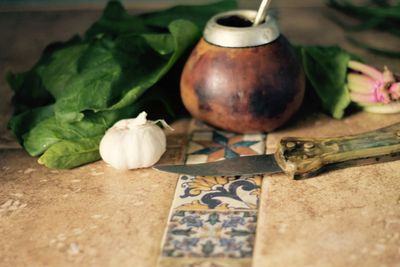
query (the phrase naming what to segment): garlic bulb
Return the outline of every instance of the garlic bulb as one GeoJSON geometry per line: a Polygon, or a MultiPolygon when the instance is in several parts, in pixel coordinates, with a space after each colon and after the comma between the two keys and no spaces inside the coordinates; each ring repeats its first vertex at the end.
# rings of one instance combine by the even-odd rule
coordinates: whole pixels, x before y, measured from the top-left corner
{"type": "MultiPolygon", "coordinates": [[[[124,170],[125,169],[145,168],[155,164],[166,150],[166,136],[162,129],[156,125],[157,121],[147,121],[147,112],[143,112],[133,119],[127,119],[121,120],[114,124],[105,134],[100,143],[100,154],[103,160],[115,168],[124,170]]],[[[164,124],[162,125],[170,128],[164,121],[160,120],[164,124]]]]}

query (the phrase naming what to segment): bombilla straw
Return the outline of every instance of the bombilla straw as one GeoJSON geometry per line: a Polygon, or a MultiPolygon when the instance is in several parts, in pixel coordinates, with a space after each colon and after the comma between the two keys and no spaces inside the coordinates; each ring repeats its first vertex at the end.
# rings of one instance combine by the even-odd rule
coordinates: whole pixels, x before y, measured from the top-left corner
{"type": "Polygon", "coordinates": [[[270,4],[271,0],[263,0],[261,3],[256,15],[253,25],[253,26],[257,26],[258,25],[262,22],[263,22],[266,16],[267,10],[270,4]]]}

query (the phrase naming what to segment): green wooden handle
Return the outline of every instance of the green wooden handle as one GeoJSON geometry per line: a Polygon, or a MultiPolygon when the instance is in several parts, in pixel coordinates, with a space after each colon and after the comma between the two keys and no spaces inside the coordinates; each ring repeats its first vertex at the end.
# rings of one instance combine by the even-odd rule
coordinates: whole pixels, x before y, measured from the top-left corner
{"type": "Polygon", "coordinates": [[[375,163],[400,159],[400,123],[359,135],[346,136],[331,138],[296,138],[290,137],[281,139],[278,149],[275,154],[275,158],[280,166],[287,174],[295,179],[299,179],[311,177],[316,175],[322,171],[327,170],[375,163]]]}

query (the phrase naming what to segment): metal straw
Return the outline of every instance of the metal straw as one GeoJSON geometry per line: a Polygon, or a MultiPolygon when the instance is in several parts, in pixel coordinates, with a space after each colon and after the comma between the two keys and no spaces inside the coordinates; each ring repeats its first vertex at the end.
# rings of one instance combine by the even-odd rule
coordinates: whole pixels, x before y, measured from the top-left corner
{"type": "Polygon", "coordinates": [[[265,20],[266,15],[268,7],[269,7],[271,0],[263,0],[261,3],[257,13],[254,21],[253,26],[257,26],[258,25],[265,20]]]}

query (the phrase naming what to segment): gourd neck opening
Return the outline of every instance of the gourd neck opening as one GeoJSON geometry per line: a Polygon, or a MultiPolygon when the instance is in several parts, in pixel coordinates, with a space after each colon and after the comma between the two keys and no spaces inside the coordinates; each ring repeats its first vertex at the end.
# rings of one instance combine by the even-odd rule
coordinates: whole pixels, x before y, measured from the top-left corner
{"type": "Polygon", "coordinates": [[[280,34],[279,29],[275,20],[271,15],[268,15],[262,23],[256,26],[253,26],[253,22],[257,12],[253,10],[234,10],[217,14],[208,21],[203,34],[204,39],[208,42],[215,45],[225,47],[238,48],[259,46],[270,43],[277,39],[280,34]]]}

